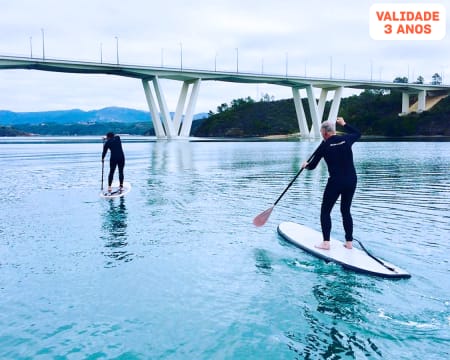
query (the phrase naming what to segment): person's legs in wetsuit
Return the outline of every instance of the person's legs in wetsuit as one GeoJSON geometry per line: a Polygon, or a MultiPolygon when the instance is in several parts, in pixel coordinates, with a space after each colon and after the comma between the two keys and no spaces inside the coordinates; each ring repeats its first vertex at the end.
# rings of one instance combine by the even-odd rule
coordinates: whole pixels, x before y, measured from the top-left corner
{"type": "Polygon", "coordinates": [[[108,187],[109,185],[108,191],[111,191],[111,188],[114,176],[115,170],[117,165],[117,161],[113,160],[115,159],[110,159],[110,169],[108,177],[108,187]]]}
{"type": "Polygon", "coordinates": [[[340,208],[342,216],[344,231],[345,229],[345,238],[347,242],[351,242],[353,239],[353,222],[351,214],[351,205],[352,201],[356,188],[356,182],[351,182],[345,186],[341,194],[341,204],[340,208]]]}
{"type": "Polygon", "coordinates": [[[124,178],[124,171],[125,161],[123,160],[119,160],[117,164],[118,166],[119,178],[120,188],[124,187],[123,186],[124,178]]]}
{"type": "MultiPolygon", "coordinates": [[[[331,212],[340,195],[341,197],[341,211],[345,233],[346,244],[345,245],[348,249],[352,249],[352,243],[353,223],[350,209],[353,197],[356,187],[356,182],[352,181],[347,183],[342,183],[335,181],[329,179],[324,192],[321,210],[321,224],[324,243],[330,240],[331,227],[332,228],[331,212]]],[[[329,249],[329,243],[326,243],[319,248],[329,249]]]]}
{"type": "Polygon", "coordinates": [[[330,241],[330,234],[332,225],[331,216],[331,212],[340,194],[339,187],[333,181],[329,180],[324,191],[321,209],[321,214],[320,216],[322,232],[324,241],[330,241]]]}

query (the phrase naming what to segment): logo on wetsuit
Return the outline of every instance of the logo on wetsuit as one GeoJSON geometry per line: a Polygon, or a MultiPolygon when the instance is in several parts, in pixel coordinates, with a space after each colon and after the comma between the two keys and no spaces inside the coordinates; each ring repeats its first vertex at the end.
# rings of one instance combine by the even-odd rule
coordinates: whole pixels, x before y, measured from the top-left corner
{"type": "Polygon", "coordinates": [[[330,147],[335,146],[342,145],[346,143],[346,141],[344,140],[338,143],[336,143],[330,144],[330,147]]]}

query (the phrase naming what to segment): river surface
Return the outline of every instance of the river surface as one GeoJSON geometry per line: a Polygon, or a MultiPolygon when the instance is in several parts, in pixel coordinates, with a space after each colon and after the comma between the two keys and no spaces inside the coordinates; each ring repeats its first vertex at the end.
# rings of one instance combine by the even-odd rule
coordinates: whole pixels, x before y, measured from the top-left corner
{"type": "MultiPolygon", "coordinates": [[[[315,171],[304,171],[275,208],[266,226],[255,228],[251,219],[271,206],[319,143],[310,141],[159,141],[149,138],[124,137],[126,158],[125,177],[133,186],[128,196],[108,201],[99,197],[102,179],[101,138],[0,138],[1,187],[0,240],[0,359],[449,359],[450,327],[449,244],[450,224],[450,142],[357,142],[353,148],[359,183],[352,208],[356,235],[373,254],[411,272],[411,279],[391,280],[355,273],[313,257],[284,241],[275,230],[281,221],[295,221],[319,230],[320,199],[328,176],[325,164],[321,163],[315,171]]],[[[334,207],[332,237],[344,239],[338,206],[334,207]]]]}

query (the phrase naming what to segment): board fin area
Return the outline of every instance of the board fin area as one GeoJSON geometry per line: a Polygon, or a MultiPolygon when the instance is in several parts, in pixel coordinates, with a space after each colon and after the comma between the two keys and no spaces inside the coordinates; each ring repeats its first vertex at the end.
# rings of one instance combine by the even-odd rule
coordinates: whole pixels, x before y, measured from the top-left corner
{"type": "Polygon", "coordinates": [[[305,226],[291,222],[282,222],[277,229],[278,233],[286,240],[307,252],[315,256],[328,262],[334,262],[350,270],[361,273],[388,278],[409,278],[412,276],[404,270],[388,262],[379,260],[367,252],[357,248],[349,249],[345,247],[343,242],[330,238],[330,250],[325,250],[314,247],[322,241],[322,233],[305,226]]]}

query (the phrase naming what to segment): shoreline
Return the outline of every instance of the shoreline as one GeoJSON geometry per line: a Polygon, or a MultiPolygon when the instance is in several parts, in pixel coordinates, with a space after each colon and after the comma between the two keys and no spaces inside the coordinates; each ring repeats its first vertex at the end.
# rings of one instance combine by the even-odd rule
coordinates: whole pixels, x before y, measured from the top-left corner
{"type": "MultiPolygon", "coordinates": [[[[315,140],[319,140],[322,138],[302,138],[299,132],[295,133],[289,134],[279,134],[263,136],[233,137],[198,137],[194,136],[183,138],[183,140],[194,141],[292,141],[307,140],[311,141],[315,140]]],[[[54,140],[71,139],[79,141],[90,141],[97,137],[101,137],[104,135],[44,135],[32,134],[34,135],[4,136],[0,135],[0,139],[2,142],[17,141],[30,141],[30,142],[54,139],[54,140]]],[[[391,137],[379,135],[362,135],[359,141],[423,141],[450,142],[450,136],[440,135],[414,135],[416,136],[391,137]]],[[[137,139],[148,139],[152,141],[161,141],[154,136],[143,135],[123,134],[125,141],[140,141],[137,139]]]]}
{"type": "MultiPolygon", "coordinates": [[[[369,141],[390,140],[394,141],[409,140],[425,140],[432,141],[430,140],[445,141],[450,141],[450,136],[442,135],[420,135],[398,136],[394,136],[392,137],[380,135],[362,135],[361,138],[362,141],[369,141]]],[[[255,137],[264,140],[288,140],[297,138],[302,140],[302,138],[299,132],[297,133],[289,134],[267,135],[269,136],[255,137]]],[[[313,138],[309,139],[310,138],[305,138],[305,140],[313,140],[313,138]]],[[[320,139],[319,137],[315,139],[320,139]]]]}

